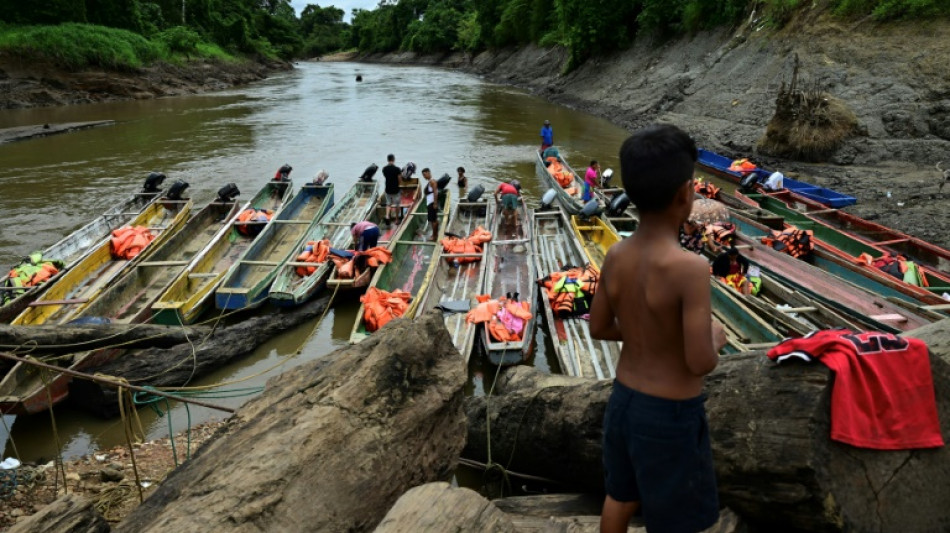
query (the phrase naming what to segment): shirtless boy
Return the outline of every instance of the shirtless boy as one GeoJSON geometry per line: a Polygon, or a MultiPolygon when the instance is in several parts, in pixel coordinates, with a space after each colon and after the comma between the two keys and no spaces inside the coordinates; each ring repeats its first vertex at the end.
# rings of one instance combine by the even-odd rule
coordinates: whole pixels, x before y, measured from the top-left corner
{"type": "Polygon", "coordinates": [[[641,506],[648,532],[697,532],[717,522],[719,505],[702,390],[704,376],[717,367],[717,352],[726,342],[721,326],[712,323],[708,264],[703,258],[680,248],[677,233],[691,212],[693,197],[693,166],[698,153],[694,142],[687,134],[674,126],[660,125],[641,130],[625,141],[620,150],[621,174],[625,191],[640,211],[641,222],[635,234],[610,248],[602,267],[600,289],[595,295],[590,316],[590,331],[594,338],[624,341],[613,388],[605,414],[603,446],[606,494],[601,521],[601,532],[626,531],[631,516],[641,506]]]}

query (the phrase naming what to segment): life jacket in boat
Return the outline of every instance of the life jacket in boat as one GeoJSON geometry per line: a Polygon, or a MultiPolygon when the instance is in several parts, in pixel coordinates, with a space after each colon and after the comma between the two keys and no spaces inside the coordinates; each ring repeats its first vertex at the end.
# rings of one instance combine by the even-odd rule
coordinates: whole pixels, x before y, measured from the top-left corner
{"type": "Polygon", "coordinates": [[[530,303],[526,301],[517,301],[504,297],[497,299],[492,299],[487,295],[480,295],[475,298],[480,302],[477,306],[469,311],[466,315],[466,322],[471,323],[484,323],[490,336],[495,342],[518,342],[522,340],[525,323],[533,317],[530,311],[530,303]]]}
{"type": "Polygon", "coordinates": [[[345,257],[339,256],[330,252],[329,257],[334,264],[336,269],[335,276],[339,279],[356,279],[364,272],[371,270],[381,265],[392,261],[392,251],[386,248],[378,246],[361,252],[353,252],[352,257],[345,257]]]}
{"type": "MultiPolygon", "coordinates": [[[[44,260],[40,252],[34,252],[9,272],[2,286],[7,287],[21,287],[26,288],[39,285],[53,277],[64,267],[64,262],[57,260],[44,260]]],[[[20,291],[0,291],[0,302],[4,303],[15,298],[20,291]]]]}
{"type": "Polygon", "coordinates": [[[705,235],[710,239],[717,243],[727,246],[731,245],[734,242],[736,233],[736,227],[733,223],[725,222],[709,223],[705,227],[705,235]]]}
{"type": "MultiPolygon", "coordinates": [[[[324,263],[329,255],[330,243],[329,239],[325,239],[320,241],[308,241],[303,252],[296,257],[296,262],[316,263],[314,264],[324,263]]],[[[317,266],[298,266],[295,270],[298,275],[302,277],[306,277],[312,275],[316,270],[317,266]]]]}
{"type": "Polygon", "coordinates": [[[599,280],[599,271],[589,264],[583,268],[570,267],[565,270],[554,272],[538,281],[539,285],[545,288],[547,296],[555,314],[562,317],[578,316],[589,313],[591,301],[596,291],[599,280]]]}
{"type": "Polygon", "coordinates": [[[559,185],[563,188],[571,187],[574,181],[572,173],[564,167],[564,165],[555,157],[548,157],[547,160],[549,163],[547,170],[559,185]]]}
{"type": "MultiPolygon", "coordinates": [[[[484,243],[489,242],[492,238],[491,232],[478,225],[469,236],[463,238],[457,237],[447,237],[441,240],[444,254],[482,254],[484,243]]],[[[454,262],[462,264],[480,261],[478,257],[468,257],[448,258],[447,256],[446,261],[450,263],[454,262]]]]}
{"type": "Polygon", "coordinates": [[[126,226],[112,231],[112,237],[110,243],[110,250],[111,254],[114,259],[121,259],[130,260],[137,256],[137,255],[156,238],[146,227],[138,226],[126,226]]]}
{"type": "Polygon", "coordinates": [[[402,317],[408,309],[411,296],[408,292],[397,289],[392,292],[383,291],[375,287],[370,287],[360,299],[364,306],[363,320],[366,330],[374,333],[395,318],[402,317]]]}
{"type": "Polygon", "coordinates": [[[746,158],[742,158],[733,161],[728,170],[733,172],[737,172],[745,174],[756,170],[757,166],[751,162],[746,158]]]}
{"type": "Polygon", "coordinates": [[[724,283],[738,292],[744,293],[744,287],[751,282],[747,279],[744,275],[740,273],[732,274],[725,277],[718,278],[724,283]]]}
{"type": "Polygon", "coordinates": [[[769,235],[762,237],[761,242],[769,246],[775,250],[786,253],[796,258],[801,258],[810,254],[814,248],[813,237],[813,232],[810,230],[800,230],[792,226],[790,226],[783,231],[771,230],[769,235]]]}
{"type": "MultiPolygon", "coordinates": [[[[272,219],[274,214],[272,210],[248,208],[241,212],[238,217],[238,222],[246,223],[249,222],[266,223],[272,219]]],[[[264,224],[238,224],[237,231],[243,235],[252,237],[257,235],[262,231],[264,224]]]]}
{"type": "Polygon", "coordinates": [[[706,198],[714,199],[722,189],[711,183],[701,179],[697,179],[694,184],[694,191],[706,198]]]}
{"type": "Polygon", "coordinates": [[[874,259],[869,253],[862,253],[855,259],[858,263],[878,269],[891,276],[911,285],[925,287],[929,285],[921,267],[915,263],[907,260],[904,256],[895,254],[887,253],[880,257],[874,259]]]}

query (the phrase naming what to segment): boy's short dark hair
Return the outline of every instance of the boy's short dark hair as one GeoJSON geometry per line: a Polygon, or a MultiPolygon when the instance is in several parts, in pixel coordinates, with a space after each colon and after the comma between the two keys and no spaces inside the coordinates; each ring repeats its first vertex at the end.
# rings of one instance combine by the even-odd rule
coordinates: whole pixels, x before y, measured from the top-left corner
{"type": "Polygon", "coordinates": [[[665,209],[670,205],[677,190],[694,175],[694,165],[697,159],[697,148],[692,138],[678,127],[666,124],[652,126],[639,130],[626,140],[621,147],[620,152],[621,177],[625,191],[631,200],[641,212],[658,211],[665,209]]]}
{"type": "Polygon", "coordinates": [[[464,173],[465,171],[464,167],[460,166],[457,168],[457,172],[464,173]]]}
{"type": "Polygon", "coordinates": [[[424,173],[431,172],[429,168],[427,167],[422,169],[421,173],[424,173]]]}
{"type": "Polygon", "coordinates": [[[392,162],[396,159],[395,158],[394,154],[388,154],[387,156],[387,160],[388,162],[392,162]]]}

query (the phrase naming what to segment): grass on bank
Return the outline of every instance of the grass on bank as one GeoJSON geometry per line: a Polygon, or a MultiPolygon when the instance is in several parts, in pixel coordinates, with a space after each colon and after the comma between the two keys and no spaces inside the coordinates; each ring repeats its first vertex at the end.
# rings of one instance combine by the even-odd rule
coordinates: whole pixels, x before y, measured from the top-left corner
{"type": "Polygon", "coordinates": [[[158,61],[177,64],[193,58],[202,58],[234,61],[234,57],[215,44],[202,41],[196,32],[183,28],[173,28],[157,35],[152,40],[131,31],[88,24],[66,23],[54,26],[0,26],[0,54],[38,61],[48,61],[63,68],[74,70],[95,67],[126,71],[138,69],[158,61]]]}

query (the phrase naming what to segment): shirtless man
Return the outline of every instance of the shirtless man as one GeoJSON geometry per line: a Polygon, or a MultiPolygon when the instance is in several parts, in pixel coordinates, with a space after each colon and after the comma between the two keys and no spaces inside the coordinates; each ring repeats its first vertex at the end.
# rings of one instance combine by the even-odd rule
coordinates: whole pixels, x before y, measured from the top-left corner
{"type": "Polygon", "coordinates": [[[624,341],[604,422],[604,455],[606,496],[601,521],[601,532],[625,531],[632,515],[641,506],[648,531],[696,532],[717,522],[719,506],[702,390],[704,376],[717,367],[717,352],[726,342],[721,326],[712,322],[708,264],[703,258],[679,247],[678,230],[690,215],[693,199],[693,166],[698,153],[692,138],[674,126],[660,125],[637,132],[624,143],[620,151],[622,180],[627,194],[640,211],[641,221],[635,234],[610,248],[602,268],[600,288],[593,298],[589,329],[594,338],[624,341]]]}

